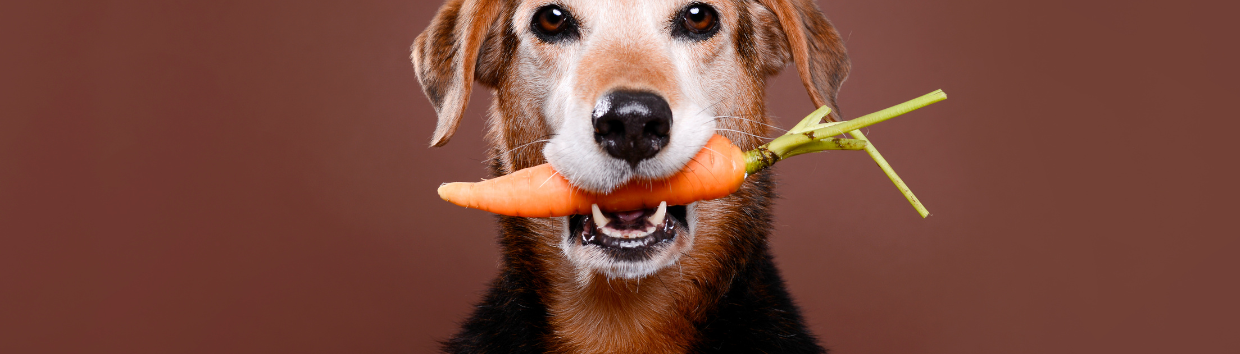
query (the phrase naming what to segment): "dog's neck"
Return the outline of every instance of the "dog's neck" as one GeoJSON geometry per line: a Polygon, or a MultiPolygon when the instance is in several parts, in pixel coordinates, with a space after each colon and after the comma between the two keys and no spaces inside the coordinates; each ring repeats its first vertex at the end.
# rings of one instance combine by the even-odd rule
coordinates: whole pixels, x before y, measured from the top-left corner
{"type": "Polygon", "coordinates": [[[693,275],[686,275],[677,267],[639,280],[625,279],[608,279],[602,275],[595,276],[584,284],[566,274],[556,277],[547,305],[551,318],[550,322],[559,340],[560,349],[565,352],[591,353],[610,352],[635,353],[684,353],[695,339],[694,320],[701,316],[701,310],[710,307],[709,300],[715,297],[703,293],[705,289],[693,285],[693,275]]]}

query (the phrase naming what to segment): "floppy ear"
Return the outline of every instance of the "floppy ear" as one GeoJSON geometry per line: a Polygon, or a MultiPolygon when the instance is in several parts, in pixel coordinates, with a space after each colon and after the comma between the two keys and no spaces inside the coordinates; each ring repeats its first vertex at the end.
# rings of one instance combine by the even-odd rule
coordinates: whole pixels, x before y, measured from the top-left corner
{"type": "Polygon", "coordinates": [[[497,20],[502,11],[501,0],[449,0],[439,11],[427,29],[417,37],[412,47],[411,57],[417,77],[438,115],[438,123],[431,142],[431,146],[444,146],[453,135],[467,106],[483,45],[499,27],[497,20]]]}
{"type": "Polygon", "coordinates": [[[836,30],[819,9],[813,0],[756,0],[761,4],[774,13],[787,41],[789,50],[805,87],[815,107],[830,106],[833,110],[828,120],[839,121],[839,110],[836,104],[836,96],[840,86],[846,78],[850,69],[850,63],[842,40],[836,30]]]}

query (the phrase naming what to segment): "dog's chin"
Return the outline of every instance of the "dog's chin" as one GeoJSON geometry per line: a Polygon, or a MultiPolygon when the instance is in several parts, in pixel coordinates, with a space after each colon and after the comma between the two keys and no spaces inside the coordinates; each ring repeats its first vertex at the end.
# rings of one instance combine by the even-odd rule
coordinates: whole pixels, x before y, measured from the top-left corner
{"type": "Polygon", "coordinates": [[[575,215],[567,218],[567,234],[563,239],[562,248],[566,256],[576,268],[580,281],[586,281],[596,274],[601,274],[610,278],[639,279],[650,275],[675,264],[681,256],[693,246],[693,206],[668,206],[664,204],[657,208],[620,212],[603,212],[596,208],[588,215],[575,215]]]}

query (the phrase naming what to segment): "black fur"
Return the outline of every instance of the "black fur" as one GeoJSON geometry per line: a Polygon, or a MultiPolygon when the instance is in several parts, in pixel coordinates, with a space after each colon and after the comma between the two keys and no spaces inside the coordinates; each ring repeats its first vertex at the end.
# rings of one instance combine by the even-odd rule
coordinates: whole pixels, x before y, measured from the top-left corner
{"type": "Polygon", "coordinates": [[[690,352],[699,353],[826,353],[825,349],[819,346],[816,339],[805,326],[799,311],[788,294],[764,243],[758,261],[735,276],[743,282],[734,283],[718,303],[708,322],[697,324],[700,340],[690,352]]]}

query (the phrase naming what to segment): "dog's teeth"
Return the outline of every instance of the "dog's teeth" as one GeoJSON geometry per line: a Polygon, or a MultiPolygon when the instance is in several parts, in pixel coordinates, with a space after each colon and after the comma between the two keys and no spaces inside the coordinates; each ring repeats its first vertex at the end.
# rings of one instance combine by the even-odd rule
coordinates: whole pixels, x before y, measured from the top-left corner
{"type": "Polygon", "coordinates": [[[667,205],[666,201],[662,201],[654,215],[650,217],[650,221],[653,226],[658,226],[663,224],[665,220],[666,215],[667,205]]]}
{"type": "Polygon", "coordinates": [[[596,204],[592,204],[592,212],[594,220],[598,228],[603,229],[611,221],[607,219],[596,204]]]}

